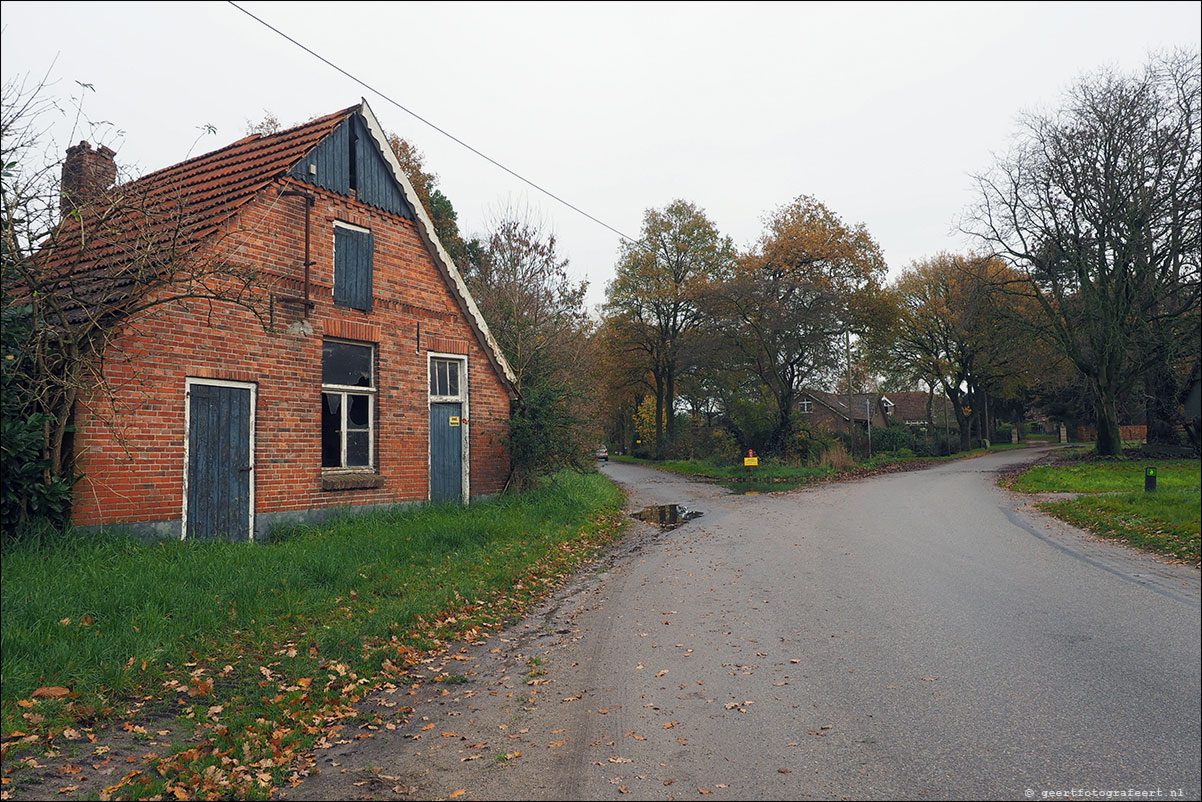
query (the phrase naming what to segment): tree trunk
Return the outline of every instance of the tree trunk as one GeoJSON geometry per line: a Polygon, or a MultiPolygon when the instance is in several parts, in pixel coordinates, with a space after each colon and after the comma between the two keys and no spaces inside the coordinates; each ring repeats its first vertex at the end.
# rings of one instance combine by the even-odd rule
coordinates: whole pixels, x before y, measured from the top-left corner
{"type": "Polygon", "coordinates": [[[667,443],[671,445],[676,443],[676,424],[674,411],[675,389],[675,362],[668,364],[666,371],[665,400],[667,443]]]}
{"type": "Polygon", "coordinates": [[[665,390],[664,385],[664,378],[661,372],[655,376],[656,387],[655,410],[655,459],[664,460],[664,439],[663,416],[665,390]]]}
{"type": "Polygon", "coordinates": [[[768,451],[779,456],[787,456],[793,432],[793,412],[794,398],[792,392],[787,392],[777,397],[777,420],[776,425],[768,443],[768,451]]]}
{"type": "Polygon", "coordinates": [[[1099,456],[1120,456],[1122,452],[1122,444],[1117,412],[1117,406],[1113,397],[1102,401],[1097,405],[1096,414],[1096,429],[1097,433],[1095,449],[1099,456]]]}
{"type": "Polygon", "coordinates": [[[1145,373],[1146,435],[1148,444],[1179,445],[1177,426],[1180,422],[1177,403],[1179,392],[1177,379],[1169,365],[1159,361],[1145,373]]]}

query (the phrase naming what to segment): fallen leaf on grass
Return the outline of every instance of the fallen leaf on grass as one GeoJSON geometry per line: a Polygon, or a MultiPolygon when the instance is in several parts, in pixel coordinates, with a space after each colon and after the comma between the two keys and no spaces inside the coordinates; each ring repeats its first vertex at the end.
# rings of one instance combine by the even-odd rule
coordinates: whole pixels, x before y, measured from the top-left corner
{"type": "Polygon", "coordinates": [[[61,686],[44,686],[36,689],[31,695],[34,698],[41,698],[54,699],[67,697],[71,693],[69,689],[61,686]]]}

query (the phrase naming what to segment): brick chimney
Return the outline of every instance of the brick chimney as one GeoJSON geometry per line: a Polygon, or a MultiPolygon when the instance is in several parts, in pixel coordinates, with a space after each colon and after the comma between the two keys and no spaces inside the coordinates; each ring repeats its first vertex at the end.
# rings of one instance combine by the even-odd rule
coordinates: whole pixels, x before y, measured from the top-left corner
{"type": "Polygon", "coordinates": [[[116,178],[115,151],[105,146],[101,146],[95,151],[87,141],[81,141],[79,145],[68,148],[66,158],[63,163],[60,193],[60,209],[64,216],[93,200],[112,186],[116,178]]]}

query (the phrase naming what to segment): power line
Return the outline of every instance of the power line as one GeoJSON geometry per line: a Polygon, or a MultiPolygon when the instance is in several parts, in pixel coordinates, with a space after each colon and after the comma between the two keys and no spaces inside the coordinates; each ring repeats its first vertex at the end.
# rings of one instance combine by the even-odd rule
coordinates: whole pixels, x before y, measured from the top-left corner
{"type": "Polygon", "coordinates": [[[502,170],[540,192],[579,214],[605,228],[634,245],[645,248],[644,244],[629,236],[570,202],[530,180],[496,160],[395,100],[380,90],[354,75],[231,0],[227,0],[229,4],[286,40],[295,45],[380,98],[398,108],[502,170]]]}

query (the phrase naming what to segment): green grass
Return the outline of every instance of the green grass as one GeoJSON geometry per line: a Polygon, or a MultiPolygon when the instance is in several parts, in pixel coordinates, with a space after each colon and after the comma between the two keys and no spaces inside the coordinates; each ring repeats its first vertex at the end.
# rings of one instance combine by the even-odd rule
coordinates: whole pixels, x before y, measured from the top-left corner
{"type": "Polygon", "coordinates": [[[1202,478],[1198,461],[1193,460],[1171,460],[1154,462],[1103,461],[1074,464],[1037,466],[1023,473],[1011,486],[1020,492],[1111,492],[1143,490],[1145,465],[1155,465],[1157,469],[1157,489],[1164,490],[1198,488],[1202,478]]]}
{"type": "MultiPolygon", "coordinates": [[[[243,749],[238,739],[254,739],[261,723],[291,720],[357,698],[360,680],[397,671],[418,652],[465,631],[493,627],[544,592],[621,528],[621,492],[599,474],[563,473],[535,491],[469,506],[426,506],[339,520],[320,527],[297,527],[262,545],[193,542],[147,543],[115,536],[78,536],[45,545],[5,549],[0,586],[0,705],[5,733],[31,730],[27,699],[39,686],[66,686],[75,694],[70,700],[36,702],[42,733],[50,738],[70,721],[77,726],[127,712],[134,699],[149,698],[148,706],[189,715],[225,748],[243,749]],[[202,724],[195,711],[224,704],[221,726],[202,724]]],[[[290,728],[288,742],[299,748],[312,743],[318,731],[307,725],[290,728]]],[[[278,737],[267,753],[276,755],[281,747],[278,737]]],[[[237,793],[258,795],[249,785],[237,793]]]]}
{"type": "Polygon", "coordinates": [[[706,460],[675,460],[655,461],[624,456],[610,457],[616,461],[643,465],[683,475],[708,479],[737,492],[764,492],[786,490],[825,480],[836,474],[829,466],[799,467],[779,463],[767,458],[761,458],[758,466],[750,469],[740,464],[721,464],[706,460]]]}
{"type": "Polygon", "coordinates": [[[1190,489],[1168,490],[1154,493],[1136,492],[1081,497],[1075,500],[1040,504],[1040,508],[1075,525],[1103,536],[1122,540],[1132,545],[1196,564],[1202,561],[1199,532],[1202,528],[1199,487],[1190,489]]]}
{"type": "Polygon", "coordinates": [[[1119,539],[1137,547],[1196,564],[1202,561],[1200,546],[1202,527],[1202,469],[1196,460],[1127,461],[1103,460],[1033,467],[1009,482],[1010,488],[1022,492],[1071,492],[1088,494],[1076,499],[1039,504],[1040,509],[1101,536],[1119,539]],[[1157,471],[1157,490],[1151,494],[1143,491],[1145,465],[1154,465],[1157,471]]]}
{"type": "Polygon", "coordinates": [[[840,475],[863,475],[881,471],[899,463],[919,464],[940,462],[985,454],[993,451],[1026,447],[1022,444],[1006,444],[985,449],[976,449],[941,457],[924,457],[888,452],[858,461],[854,466],[840,470],[827,466],[798,466],[778,462],[771,458],[761,458],[759,466],[749,469],[741,464],[741,459],[736,463],[720,463],[706,459],[657,461],[626,456],[610,456],[614,461],[643,465],[671,472],[710,480],[737,493],[754,493],[783,491],[827,481],[840,475]]]}

